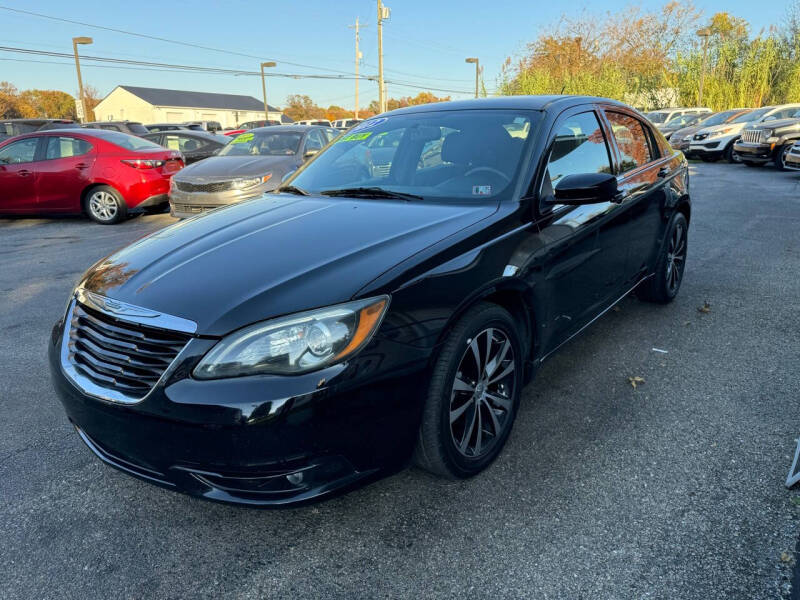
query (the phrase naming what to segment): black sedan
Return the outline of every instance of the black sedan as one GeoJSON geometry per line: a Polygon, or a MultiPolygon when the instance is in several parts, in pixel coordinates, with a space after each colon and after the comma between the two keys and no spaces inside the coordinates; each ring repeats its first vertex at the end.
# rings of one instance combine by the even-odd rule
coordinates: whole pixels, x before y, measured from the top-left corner
{"type": "Polygon", "coordinates": [[[231,140],[227,137],[213,134],[203,131],[181,130],[172,130],[141,135],[141,137],[152,141],[166,148],[180,151],[184,157],[186,165],[191,164],[214,155],[231,140]]]}
{"type": "Polygon", "coordinates": [[[258,506],[285,505],[323,497],[398,470],[411,462],[448,479],[475,476],[498,456],[511,431],[523,390],[541,363],[633,289],[644,300],[667,304],[678,294],[686,260],[690,205],[687,163],[639,113],[615,101],[586,97],[551,96],[494,98],[409,107],[369,119],[335,141],[297,171],[277,191],[199,216],[151,235],[95,264],[81,279],[51,337],[49,351],[53,379],[68,416],[83,441],[104,462],[148,482],[214,500],[258,506]],[[388,168],[375,173],[369,166],[369,140],[386,133],[400,136],[388,168]]]}

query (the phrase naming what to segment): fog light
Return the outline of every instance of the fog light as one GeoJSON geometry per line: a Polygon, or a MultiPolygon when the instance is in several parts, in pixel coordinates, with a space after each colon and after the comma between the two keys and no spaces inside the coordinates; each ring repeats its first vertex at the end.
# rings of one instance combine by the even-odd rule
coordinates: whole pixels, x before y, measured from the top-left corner
{"type": "Polygon", "coordinates": [[[287,475],[286,477],[289,482],[294,485],[299,485],[303,483],[304,477],[303,472],[298,472],[287,475]]]}

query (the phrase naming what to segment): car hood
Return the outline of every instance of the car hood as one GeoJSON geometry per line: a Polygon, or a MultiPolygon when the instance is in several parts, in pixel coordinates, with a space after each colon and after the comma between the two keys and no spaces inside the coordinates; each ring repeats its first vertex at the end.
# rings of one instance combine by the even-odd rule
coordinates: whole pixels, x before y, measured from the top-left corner
{"type": "Polygon", "coordinates": [[[272,171],[282,172],[294,168],[296,160],[294,155],[288,156],[213,156],[185,168],[176,174],[176,178],[183,181],[193,181],[207,179],[228,179],[239,176],[251,176],[262,175],[272,171]]]}
{"type": "Polygon", "coordinates": [[[132,305],[195,321],[199,335],[223,335],[242,326],[276,316],[348,301],[365,285],[395,265],[427,247],[495,213],[498,205],[472,205],[317,197],[301,197],[285,194],[268,194],[227,207],[176,224],[148,236],[106,258],[89,269],[78,286],[132,305]]]}
{"type": "Polygon", "coordinates": [[[785,118],[787,119],[782,119],[763,122],[760,122],[747,128],[750,129],[780,129],[800,125],[800,118],[785,118]]]}
{"type": "Polygon", "coordinates": [[[673,132],[672,135],[677,135],[681,140],[684,137],[695,134],[697,132],[702,128],[695,125],[694,126],[690,126],[679,129],[673,132]]]}
{"type": "Polygon", "coordinates": [[[711,133],[722,130],[729,129],[726,135],[730,135],[740,133],[744,128],[752,125],[752,122],[745,122],[741,123],[730,123],[711,126],[700,129],[697,133],[701,134],[704,133],[711,133]]]}

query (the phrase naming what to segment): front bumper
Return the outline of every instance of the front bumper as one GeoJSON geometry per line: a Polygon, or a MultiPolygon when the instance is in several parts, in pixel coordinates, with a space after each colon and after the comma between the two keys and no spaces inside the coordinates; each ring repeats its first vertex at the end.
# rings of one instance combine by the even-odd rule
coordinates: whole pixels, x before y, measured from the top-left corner
{"type": "Polygon", "coordinates": [[[765,143],[750,143],[739,140],[734,145],[734,150],[740,157],[744,161],[759,163],[765,163],[774,160],[774,154],[775,144],[765,143]]]}
{"type": "Polygon", "coordinates": [[[188,218],[220,207],[229,205],[246,200],[258,197],[275,188],[277,183],[271,181],[242,190],[229,190],[208,193],[202,192],[190,192],[182,191],[174,187],[170,191],[169,198],[171,215],[178,218],[188,218]]]}
{"type": "Polygon", "coordinates": [[[722,139],[710,139],[712,140],[698,141],[692,141],[689,145],[689,152],[696,156],[701,157],[713,158],[722,156],[725,150],[727,143],[722,139]]]}
{"type": "Polygon", "coordinates": [[[401,469],[408,463],[415,443],[424,396],[426,359],[419,350],[377,338],[349,364],[333,366],[310,374],[288,377],[266,376],[200,381],[188,375],[215,340],[192,338],[159,383],[139,402],[125,405],[91,396],[66,376],[61,363],[64,321],[55,326],[48,350],[53,383],[68,416],[83,441],[102,462],[150,483],[210,500],[261,507],[294,505],[322,498],[401,469]]]}

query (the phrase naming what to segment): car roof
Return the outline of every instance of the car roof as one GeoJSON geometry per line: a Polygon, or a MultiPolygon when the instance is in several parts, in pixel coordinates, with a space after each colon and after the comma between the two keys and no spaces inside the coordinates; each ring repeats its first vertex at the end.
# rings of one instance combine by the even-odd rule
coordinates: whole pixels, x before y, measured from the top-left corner
{"type": "Polygon", "coordinates": [[[248,133],[255,132],[268,131],[273,133],[276,132],[296,132],[303,133],[315,129],[330,129],[330,127],[326,125],[301,125],[292,124],[288,125],[275,125],[256,128],[249,130],[248,133]]]}
{"type": "Polygon", "coordinates": [[[397,109],[377,116],[426,112],[434,110],[462,110],[485,109],[507,109],[548,110],[556,108],[566,108],[570,106],[597,102],[616,105],[625,108],[630,108],[629,106],[616,100],[601,97],[570,95],[520,95],[518,96],[509,96],[451,101],[413,106],[397,109]]]}
{"type": "Polygon", "coordinates": [[[225,136],[222,136],[211,133],[204,130],[201,131],[197,130],[182,129],[172,132],[166,131],[156,132],[150,132],[137,137],[148,138],[165,134],[172,135],[177,135],[202,139],[206,139],[219,142],[225,141],[225,136]]]}
{"type": "Polygon", "coordinates": [[[138,121],[122,120],[116,120],[112,121],[99,121],[83,123],[83,125],[93,125],[114,124],[130,124],[128,123],[137,124],[142,124],[138,121]]]}
{"type": "Polygon", "coordinates": [[[11,118],[9,119],[0,119],[0,122],[5,123],[35,123],[39,124],[52,123],[74,123],[76,122],[70,119],[46,118],[11,118]]]}

